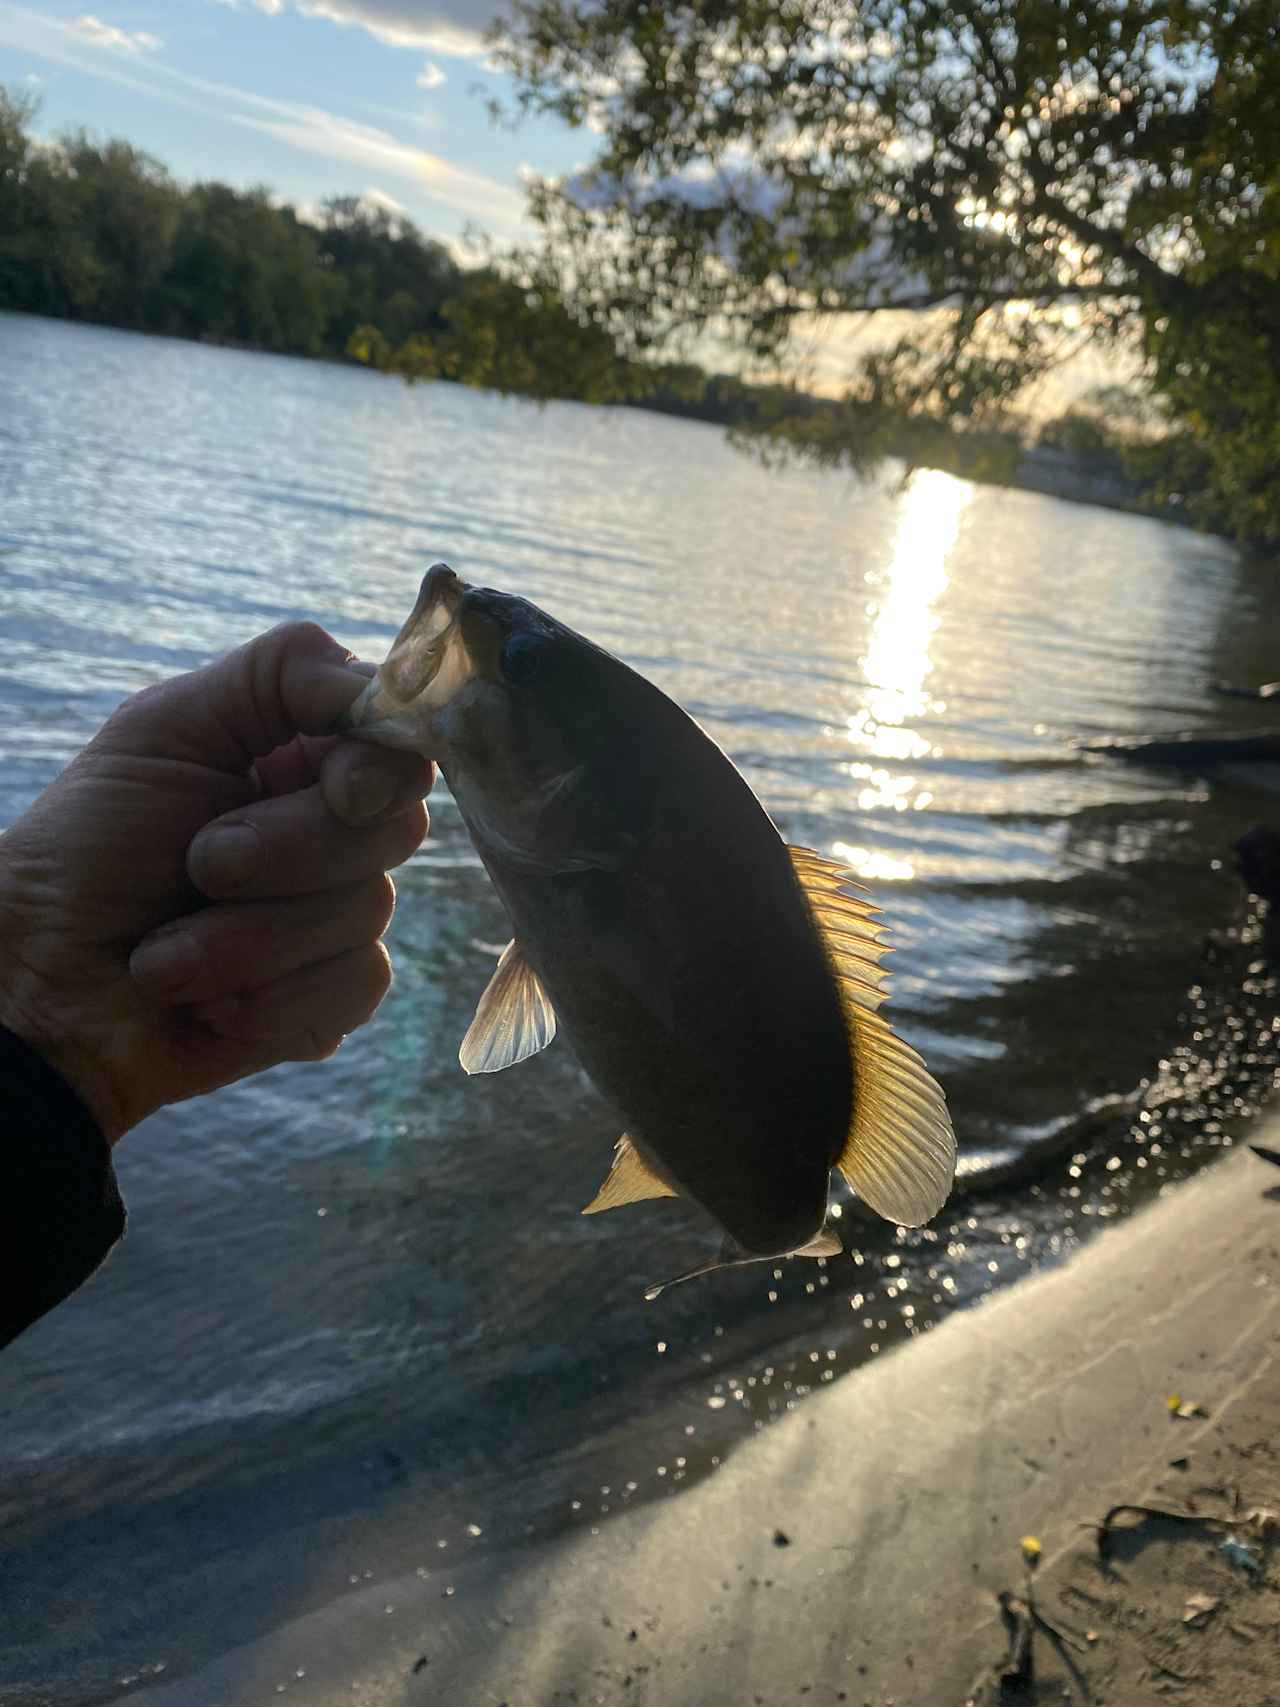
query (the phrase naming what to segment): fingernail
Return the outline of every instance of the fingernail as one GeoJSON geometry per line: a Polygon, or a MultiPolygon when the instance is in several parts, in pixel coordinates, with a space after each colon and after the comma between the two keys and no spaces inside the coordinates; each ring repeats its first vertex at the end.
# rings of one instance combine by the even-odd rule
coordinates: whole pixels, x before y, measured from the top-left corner
{"type": "Polygon", "coordinates": [[[130,970],[133,978],[156,994],[172,995],[193,981],[199,972],[200,958],[195,942],[187,930],[175,930],[159,934],[143,942],[130,957],[130,970]]]}
{"type": "Polygon", "coordinates": [[[348,800],[351,816],[361,820],[372,819],[391,804],[397,789],[396,779],[386,768],[375,763],[366,763],[353,768],[348,779],[348,800]]]}
{"type": "Polygon", "coordinates": [[[244,886],[258,870],[263,854],[262,840],[253,826],[241,824],[215,827],[200,833],[191,844],[188,862],[191,875],[197,886],[207,893],[234,890],[244,886]]]}

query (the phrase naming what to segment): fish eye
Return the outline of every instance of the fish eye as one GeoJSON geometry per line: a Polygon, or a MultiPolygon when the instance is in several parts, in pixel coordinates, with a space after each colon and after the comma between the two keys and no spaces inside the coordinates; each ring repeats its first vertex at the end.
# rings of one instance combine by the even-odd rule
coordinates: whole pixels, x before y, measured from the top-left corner
{"type": "Polygon", "coordinates": [[[544,649],[542,642],[534,636],[517,634],[509,637],[502,647],[499,660],[500,671],[505,681],[513,685],[521,685],[530,680],[537,674],[544,649]]]}

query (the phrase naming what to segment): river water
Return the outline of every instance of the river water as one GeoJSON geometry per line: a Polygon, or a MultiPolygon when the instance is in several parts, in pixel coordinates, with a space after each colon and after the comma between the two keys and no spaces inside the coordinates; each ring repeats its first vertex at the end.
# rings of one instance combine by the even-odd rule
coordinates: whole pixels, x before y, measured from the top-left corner
{"type": "Polygon", "coordinates": [[[1231,843],[1268,809],[1248,788],[1084,755],[1079,741],[1172,730],[1267,729],[1276,711],[1214,696],[1209,683],[1276,676],[1275,567],[1172,526],[922,473],[905,488],[806,469],[765,472],[709,427],[636,412],[533,407],[443,385],[412,390],[360,371],[0,316],[0,824],[13,818],[130,690],[198,664],[287,616],[311,616],[366,657],[381,657],[429,562],[444,557],[469,580],[525,594],[623,656],[687,706],[744,771],[787,838],[844,857],[876,887],[897,941],[890,1011],[948,1089],[967,1186],[934,1228],[910,1235],[852,1220],[852,1252],[837,1260],[725,1274],[643,1304],[642,1286],[692,1265],[714,1240],[693,1214],[666,1202],[581,1220],[618,1134],[563,1046],[496,1078],[466,1081],[455,1053],[507,926],[443,787],[433,801],[433,837],[404,872],[390,942],[399,980],[376,1020],[324,1066],[290,1067],[148,1121],[117,1152],[132,1231],[101,1276],[7,1352],[0,1368],[0,1699],[108,1699],[384,1568],[447,1570],[447,1559],[673,1493],[806,1393],[1074,1244],[1225,1144],[1275,1074],[1274,996],[1258,973],[1231,843]],[[1047,1146],[1054,1152],[1030,1179],[1006,1176],[1047,1146]]]}

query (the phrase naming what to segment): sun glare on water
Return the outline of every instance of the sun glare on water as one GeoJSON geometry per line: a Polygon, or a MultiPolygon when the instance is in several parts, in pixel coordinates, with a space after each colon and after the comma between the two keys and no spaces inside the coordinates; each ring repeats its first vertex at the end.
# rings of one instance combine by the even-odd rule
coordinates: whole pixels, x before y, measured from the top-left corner
{"type": "MultiPolygon", "coordinates": [[[[963,513],[973,496],[973,485],[939,471],[919,471],[901,499],[893,556],[885,571],[873,578],[884,590],[860,667],[870,687],[866,702],[848,721],[848,737],[864,756],[850,762],[847,770],[857,786],[857,804],[862,811],[924,809],[932,795],[917,788],[918,778],[894,767],[929,756],[931,743],[912,726],[914,721],[946,708],[929,694],[925,685],[933,667],[929,650],[939,619],[935,608],[948,580],[947,566],[963,513]]],[[[915,875],[911,862],[868,848],[837,842],[835,852],[867,879],[904,880],[915,875]]]]}

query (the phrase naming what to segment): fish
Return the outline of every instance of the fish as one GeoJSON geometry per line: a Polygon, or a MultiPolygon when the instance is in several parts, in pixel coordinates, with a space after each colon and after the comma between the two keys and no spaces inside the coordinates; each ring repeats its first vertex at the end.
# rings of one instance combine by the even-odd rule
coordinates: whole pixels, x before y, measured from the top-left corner
{"type": "Polygon", "coordinates": [[[884,1016],[886,931],[865,889],[848,869],[813,849],[787,845],[739,770],[695,721],[645,676],[522,597],[465,583],[442,562],[428,570],[412,612],[342,724],[347,735],[424,754],[440,765],[474,846],[510,918],[512,931],[462,1042],[458,1060],[468,1074],[496,1072],[530,1057],[562,1035],[623,1127],[606,1177],[583,1214],[673,1195],[695,1202],[721,1230],[719,1256],[679,1279],[769,1258],[834,1256],[842,1250],[831,1176],[837,1171],[869,1208],[893,1224],[919,1226],[943,1207],[953,1184],[957,1143],[941,1087],[884,1016]]]}

